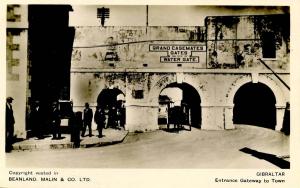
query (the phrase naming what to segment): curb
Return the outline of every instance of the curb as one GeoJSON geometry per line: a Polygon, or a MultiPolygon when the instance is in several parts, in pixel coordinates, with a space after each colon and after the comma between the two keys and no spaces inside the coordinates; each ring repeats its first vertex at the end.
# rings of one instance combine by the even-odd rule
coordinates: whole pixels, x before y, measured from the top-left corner
{"type": "MultiPolygon", "coordinates": [[[[75,146],[74,148],[74,143],[68,141],[68,143],[59,143],[41,144],[14,144],[13,146],[13,150],[16,151],[22,151],[29,150],[27,151],[40,150],[44,150],[61,149],[65,149],[76,148],[75,146]]],[[[102,141],[90,143],[80,143],[80,146],[77,148],[85,148],[98,147],[111,145],[115,144],[122,143],[128,134],[129,133],[128,131],[120,138],[122,139],[118,139],[110,141],[102,141]]]]}

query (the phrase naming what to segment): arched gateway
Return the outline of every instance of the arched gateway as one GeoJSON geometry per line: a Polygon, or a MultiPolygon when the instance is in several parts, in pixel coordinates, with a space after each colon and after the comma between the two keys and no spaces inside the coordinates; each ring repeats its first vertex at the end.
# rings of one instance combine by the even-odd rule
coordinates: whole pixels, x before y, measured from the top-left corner
{"type": "Polygon", "coordinates": [[[125,114],[125,109],[124,102],[125,104],[125,99],[124,95],[122,91],[116,88],[112,88],[114,89],[103,89],[98,96],[97,101],[97,106],[98,106],[104,110],[106,115],[107,120],[106,122],[108,127],[117,128],[123,127],[124,129],[126,119],[125,114]]]}
{"type": "Polygon", "coordinates": [[[245,124],[258,126],[273,129],[275,129],[276,123],[276,100],[274,95],[272,91],[269,87],[264,84],[260,83],[253,83],[249,82],[240,87],[236,93],[234,97],[233,120],[233,124],[245,124]]]}
{"type": "Polygon", "coordinates": [[[159,97],[159,109],[158,124],[163,124],[172,123],[174,118],[171,114],[173,108],[180,107],[182,114],[180,121],[181,121],[183,125],[187,125],[192,126],[197,128],[201,128],[201,105],[200,107],[201,100],[199,95],[196,89],[192,86],[186,83],[174,83],[169,84],[161,90],[159,97]]]}
{"type": "Polygon", "coordinates": [[[258,75],[255,80],[253,75],[249,75],[247,76],[243,76],[237,79],[231,86],[226,96],[227,106],[225,117],[225,128],[234,128],[233,124],[235,123],[239,124],[240,123],[259,125],[259,126],[273,129],[280,130],[282,126],[286,100],[287,96],[284,95],[284,93],[279,85],[279,83],[269,76],[265,75],[258,75]],[[260,111],[261,115],[254,115],[260,111]],[[254,111],[256,112],[249,112],[254,111]]]}

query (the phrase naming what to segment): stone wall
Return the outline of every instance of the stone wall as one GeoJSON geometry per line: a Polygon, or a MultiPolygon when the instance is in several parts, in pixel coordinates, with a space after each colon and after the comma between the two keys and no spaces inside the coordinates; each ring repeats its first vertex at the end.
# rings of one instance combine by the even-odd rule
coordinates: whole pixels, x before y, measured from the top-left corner
{"type": "MultiPolygon", "coordinates": [[[[274,94],[276,99],[276,108],[278,109],[277,122],[279,131],[282,124],[282,118],[280,118],[283,114],[286,102],[289,101],[289,91],[271,74],[262,73],[258,74],[252,73],[234,73],[214,72],[198,72],[187,70],[182,73],[175,72],[169,73],[165,73],[157,71],[152,72],[148,71],[115,73],[116,72],[101,72],[97,73],[98,77],[95,79],[95,73],[76,72],[71,75],[73,83],[71,89],[71,94],[76,110],[82,110],[85,102],[89,102],[95,108],[98,96],[103,89],[111,87],[120,89],[126,95],[126,129],[132,131],[139,130],[143,131],[148,130],[154,130],[158,128],[157,121],[158,118],[159,96],[162,90],[168,85],[172,83],[176,83],[179,74],[183,74],[182,82],[186,83],[195,88],[199,95],[201,100],[202,118],[202,129],[215,130],[230,129],[234,128],[232,121],[233,98],[237,90],[243,85],[250,82],[260,82],[268,86],[274,94]],[[143,94],[143,98],[136,98],[133,94],[135,90],[142,90],[143,94]],[[110,77],[114,77],[113,82],[108,81],[110,77]]],[[[289,75],[287,74],[281,76],[289,84],[289,75]]]]}
{"type": "MultiPolygon", "coordinates": [[[[208,49],[207,58],[208,68],[227,68],[250,69],[264,69],[264,66],[260,63],[258,59],[263,59],[272,68],[276,70],[285,70],[289,71],[289,29],[290,25],[289,20],[289,15],[267,15],[265,16],[214,16],[206,18],[207,36],[207,51],[208,49]],[[264,41],[266,38],[265,34],[272,34],[274,45],[275,56],[271,58],[264,58],[266,49],[264,46],[264,41]],[[242,57],[244,62],[240,62],[242,57]]],[[[270,41],[267,47],[268,48],[272,47],[270,41]]]]}
{"type": "Polygon", "coordinates": [[[256,83],[260,82],[268,86],[275,96],[276,100],[276,112],[277,122],[276,131],[281,129],[285,104],[289,99],[289,90],[266,68],[257,59],[263,59],[269,66],[275,70],[284,81],[289,85],[289,39],[285,33],[287,28],[283,26],[278,30],[274,30],[276,40],[280,41],[276,47],[276,58],[263,58],[262,39],[259,33],[273,28],[277,17],[240,16],[238,17],[206,17],[206,27],[76,27],[75,41],[73,47],[71,70],[71,95],[75,108],[82,110],[85,102],[89,102],[94,108],[97,103],[97,97],[104,88],[117,88],[124,93],[126,101],[126,129],[132,131],[145,131],[158,129],[158,119],[159,97],[162,90],[172,83],[185,83],[193,87],[200,97],[201,115],[202,122],[201,129],[216,130],[233,129],[233,98],[238,89],[243,85],[250,82],[256,83]],[[237,53],[241,53],[244,62],[237,64],[237,53]],[[185,58],[194,56],[196,62],[187,62],[185,58]],[[137,90],[142,97],[135,97],[137,90]],[[264,24],[256,23],[260,18],[264,24]],[[173,58],[170,63],[165,58],[173,58]]]}
{"type": "Polygon", "coordinates": [[[7,19],[6,42],[6,96],[10,96],[14,98],[13,105],[14,114],[15,120],[15,134],[17,137],[24,138],[26,137],[26,132],[25,128],[27,97],[30,93],[30,89],[29,91],[28,86],[27,68],[28,70],[27,51],[28,26],[27,19],[27,6],[21,5],[7,5],[7,19]]]}
{"type": "MultiPolygon", "coordinates": [[[[173,46],[188,45],[205,46],[204,39],[198,36],[197,32],[197,27],[148,27],[146,31],[146,27],[76,27],[75,38],[73,46],[72,61],[72,68],[170,68],[174,66],[174,63],[160,63],[160,57],[163,56],[177,57],[179,56],[170,54],[171,50],[167,51],[154,51],[150,49],[150,45],[164,45],[173,46]]],[[[186,50],[182,56],[189,57],[190,55],[199,57],[196,63],[187,63],[177,62],[177,64],[182,64],[183,67],[206,68],[206,51],[190,51],[186,50]]],[[[175,52],[179,53],[183,50],[172,50],[171,54],[175,52]]]]}

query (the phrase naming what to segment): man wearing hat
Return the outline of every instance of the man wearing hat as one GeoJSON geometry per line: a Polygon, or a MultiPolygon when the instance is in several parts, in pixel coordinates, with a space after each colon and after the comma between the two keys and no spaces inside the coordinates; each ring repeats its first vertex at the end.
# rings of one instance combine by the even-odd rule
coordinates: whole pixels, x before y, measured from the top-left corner
{"type": "Polygon", "coordinates": [[[14,134],[14,125],[15,121],[13,113],[12,105],[12,101],[15,100],[11,97],[7,97],[6,102],[6,148],[6,152],[10,152],[12,149],[13,140],[14,134]]]}
{"type": "Polygon", "coordinates": [[[89,103],[85,103],[85,109],[83,111],[83,128],[81,136],[83,137],[85,136],[85,132],[87,127],[89,128],[89,137],[93,136],[92,135],[91,125],[93,116],[93,112],[91,108],[89,107],[89,103]]]}
{"type": "Polygon", "coordinates": [[[37,100],[36,100],[33,105],[33,107],[30,114],[30,121],[31,127],[33,131],[33,135],[38,139],[42,139],[43,137],[43,120],[42,113],[40,107],[40,102],[37,100]]]}

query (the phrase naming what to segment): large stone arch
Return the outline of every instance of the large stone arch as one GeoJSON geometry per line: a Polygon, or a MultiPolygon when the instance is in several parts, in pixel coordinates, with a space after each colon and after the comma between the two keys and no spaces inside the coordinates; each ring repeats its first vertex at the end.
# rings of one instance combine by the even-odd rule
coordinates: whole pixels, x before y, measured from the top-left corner
{"type": "Polygon", "coordinates": [[[265,75],[254,75],[248,74],[250,75],[245,75],[238,78],[233,82],[227,92],[226,97],[225,117],[225,128],[227,129],[231,129],[236,127],[233,125],[233,117],[234,97],[239,88],[245,84],[251,82],[259,82],[264,84],[269,87],[269,88],[273,93],[275,97],[276,101],[276,118],[277,116],[276,130],[280,130],[282,126],[284,111],[286,102],[287,102],[284,96],[284,94],[281,87],[269,76],[265,75]]]}
{"type": "MultiPolygon", "coordinates": [[[[148,103],[154,106],[158,106],[158,99],[160,94],[162,90],[172,83],[176,83],[178,75],[171,75],[173,76],[168,75],[164,75],[156,82],[150,90],[148,97],[148,103]]],[[[202,100],[202,97],[204,95],[198,84],[194,81],[196,79],[189,79],[188,76],[184,76],[182,80],[181,79],[182,83],[190,84],[188,85],[192,86],[195,89],[202,100]]],[[[202,101],[201,99],[201,103],[202,103],[202,101]]]]}
{"type": "Polygon", "coordinates": [[[176,75],[164,75],[152,86],[149,92],[148,99],[147,98],[148,103],[154,106],[158,106],[158,97],[162,90],[163,89],[168,85],[174,82],[176,82],[176,75]]]}
{"type": "Polygon", "coordinates": [[[201,117],[207,117],[208,115],[206,110],[202,111],[202,96],[204,95],[201,89],[201,86],[197,79],[191,77],[189,74],[177,73],[178,74],[165,75],[158,79],[155,83],[151,88],[147,99],[147,103],[152,107],[155,112],[153,114],[153,121],[157,122],[158,117],[159,99],[159,95],[161,94],[162,90],[166,88],[168,86],[174,83],[183,83],[190,86],[190,87],[194,89],[196,93],[199,97],[199,117],[200,115],[199,122],[201,124],[197,125],[202,129],[202,125],[208,121],[204,118],[201,117]]]}
{"type": "Polygon", "coordinates": [[[99,104],[107,101],[105,101],[106,99],[104,98],[109,97],[113,97],[117,99],[117,96],[121,94],[124,95],[125,98],[125,93],[123,91],[116,87],[112,88],[106,88],[105,90],[105,88],[101,90],[98,96],[96,102],[97,100],[97,105],[101,105],[99,104]],[[103,98],[105,99],[101,101],[101,98],[103,98]]]}
{"type": "Polygon", "coordinates": [[[112,74],[107,75],[113,78],[105,78],[107,73],[102,73],[101,77],[95,77],[95,75],[99,75],[100,74],[96,74],[94,75],[95,79],[93,81],[95,86],[96,86],[93,90],[93,101],[95,101],[94,105],[96,105],[98,103],[96,102],[100,93],[105,89],[117,89],[121,91],[124,95],[126,98],[126,86],[125,75],[120,74],[120,76],[116,78],[114,78],[112,74]]]}
{"type": "MultiPolygon", "coordinates": [[[[71,73],[70,94],[70,98],[74,103],[73,109],[76,113],[76,111],[82,111],[86,102],[90,104],[90,108],[95,112],[97,104],[97,99],[102,90],[108,88],[116,88],[120,90],[126,95],[125,73],[115,73],[95,71],[75,71],[71,73]]],[[[93,128],[97,128],[94,122],[92,120],[93,128]]]]}
{"type": "MultiPolygon", "coordinates": [[[[276,106],[279,107],[285,106],[286,101],[282,90],[272,78],[268,76],[264,75],[259,75],[258,78],[258,82],[262,83],[269,87],[271,89],[275,96],[276,100],[276,106]]],[[[249,75],[239,77],[232,83],[230,88],[229,88],[227,93],[226,96],[226,102],[227,106],[232,106],[234,105],[233,102],[234,97],[238,89],[243,85],[249,82],[253,82],[253,76],[249,75]]]]}

